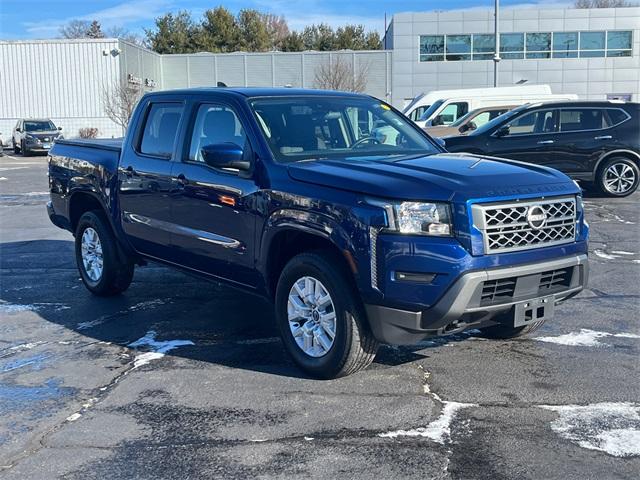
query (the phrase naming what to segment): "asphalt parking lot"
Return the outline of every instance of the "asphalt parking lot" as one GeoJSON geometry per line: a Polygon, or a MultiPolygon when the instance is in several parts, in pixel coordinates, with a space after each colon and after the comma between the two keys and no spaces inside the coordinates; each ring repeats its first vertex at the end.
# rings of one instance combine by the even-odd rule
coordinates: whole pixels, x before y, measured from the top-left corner
{"type": "Polygon", "coordinates": [[[319,381],[306,378],[290,361],[276,335],[270,306],[261,299],[154,265],[137,269],[132,287],[122,296],[108,299],[92,297],[82,286],[74,262],[72,236],[49,223],[44,206],[47,200],[46,157],[0,156],[0,476],[7,478],[103,478],[296,478],[637,479],[640,464],[640,192],[625,199],[586,198],[587,217],[592,229],[590,286],[579,297],[557,308],[556,318],[530,337],[514,341],[489,341],[470,334],[424,342],[414,347],[383,347],[369,370],[337,381],[319,381]]]}

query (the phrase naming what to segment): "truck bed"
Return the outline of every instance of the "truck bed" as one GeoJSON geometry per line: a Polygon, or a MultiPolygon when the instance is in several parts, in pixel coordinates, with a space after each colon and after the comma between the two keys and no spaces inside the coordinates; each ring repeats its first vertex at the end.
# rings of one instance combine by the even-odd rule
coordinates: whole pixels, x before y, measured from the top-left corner
{"type": "Polygon", "coordinates": [[[114,139],[67,139],[57,140],[55,144],[94,148],[106,150],[110,150],[120,152],[122,148],[123,138],[118,138],[114,139]]]}

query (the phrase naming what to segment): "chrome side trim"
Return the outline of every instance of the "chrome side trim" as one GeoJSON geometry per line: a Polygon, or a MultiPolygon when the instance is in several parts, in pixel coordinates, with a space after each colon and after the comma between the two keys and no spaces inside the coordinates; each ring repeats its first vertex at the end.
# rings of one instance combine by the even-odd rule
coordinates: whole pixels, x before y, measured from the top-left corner
{"type": "Polygon", "coordinates": [[[154,228],[174,234],[181,235],[194,238],[198,240],[228,248],[237,249],[242,247],[242,243],[238,240],[213,233],[184,226],[147,217],[129,212],[123,212],[124,218],[132,223],[142,224],[154,228]]]}

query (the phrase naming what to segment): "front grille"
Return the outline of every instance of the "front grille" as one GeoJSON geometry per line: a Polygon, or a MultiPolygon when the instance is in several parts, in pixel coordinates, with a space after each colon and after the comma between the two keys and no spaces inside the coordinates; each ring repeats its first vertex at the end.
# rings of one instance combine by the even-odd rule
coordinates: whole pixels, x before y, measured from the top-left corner
{"type": "Polygon", "coordinates": [[[517,278],[515,276],[510,278],[500,279],[487,281],[483,283],[481,295],[481,306],[488,305],[504,302],[508,302],[513,298],[515,290],[517,278]]]}
{"type": "Polygon", "coordinates": [[[474,225],[483,233],[485,253],[502,253],[573,242],[576,234],[576,201],[574,197],[569,198],[543,199],[538,200],[505,204],[478,204],[472,206],[474,225]]]}
{"type": "Polygon", "coordinates": [[[498,305],[518,301],[524,298],[532,298],[555,294],[565,291],[571,288],[575,267],[552,270],[534,274],[516,277],[510,277],[485,281],[481,284],[479,306],[487,306],[498,305]]]}

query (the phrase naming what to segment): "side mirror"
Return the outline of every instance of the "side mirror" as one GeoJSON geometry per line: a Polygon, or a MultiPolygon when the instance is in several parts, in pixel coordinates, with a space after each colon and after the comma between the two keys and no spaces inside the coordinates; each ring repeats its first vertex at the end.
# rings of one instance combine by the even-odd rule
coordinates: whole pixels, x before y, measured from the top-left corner
{"type": "Polygon", "coordinates": [[[60,127],[57,127],[57,130],[62,131],[62,127],[58,126],[60,127]]]}
{"type": "Polygon", "coordinates": [[[22,129],[18,127],[18,128],[15,129],[16,132],[21,133],[22,131],[22,129]]]}
{"type": "Polygon", "coordinates": [[[437,115],[439,116],[434,117],[431,122],[431,126],[439,126],[444,125],[444,121],[442,115],[437,115]]]}
{"type": "Polygon", "coordinates": [[[510,127],[507,125],[505,125],[497,129],[493,135],[498,138],[503,137],[510,134],[510,127]]]}
{"type": "Polygon", "coordinates": [[[241,146],[234,143],[229,142],[227,143],[213,144],[207,145],[201,148],[201,152],[204,162],[211,167],[220,169],[229,168],[247,172],[250,168],[250,162],[244,159],[244,152],[241,146]]]}
{"type": "Polygon", "coordinates": [[[477,129],[477,125],[472,121],[471,121],[465,126],[467,127],[466,130],[472,131],[477,129]]]}

